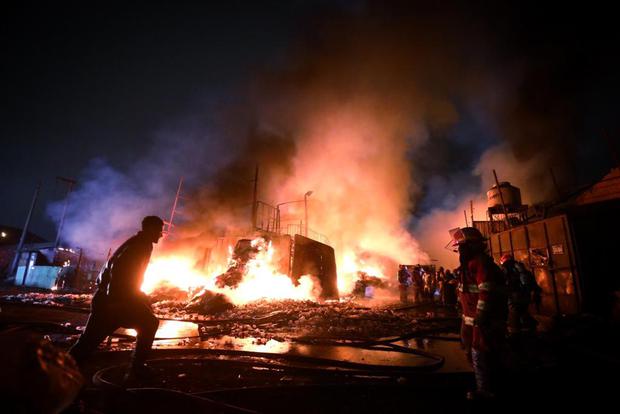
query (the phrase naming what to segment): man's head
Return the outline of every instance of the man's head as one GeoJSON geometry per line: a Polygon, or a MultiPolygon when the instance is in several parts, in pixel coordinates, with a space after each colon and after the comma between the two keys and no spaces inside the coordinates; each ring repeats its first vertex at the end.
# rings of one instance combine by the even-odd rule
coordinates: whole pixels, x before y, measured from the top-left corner
{"type": "Polygon", "coordinates": [[[449,232],[452,239],[452,246],[457,248],[460,255],[461,262],[468,260],[474,256],[485,251],[487,247],[486,243],[487,239],[482,235],[478,229],[471,227],[466,227],[462,228],[451,229],[449,232]]]}
{"type": "Polygon", "coordinates": [[[156,216],[146,216],[142,221],[142,231],[149,239],[153,243],[157,243],[162,236],[163,227],[164,223],[162,219],[156,216]]]}

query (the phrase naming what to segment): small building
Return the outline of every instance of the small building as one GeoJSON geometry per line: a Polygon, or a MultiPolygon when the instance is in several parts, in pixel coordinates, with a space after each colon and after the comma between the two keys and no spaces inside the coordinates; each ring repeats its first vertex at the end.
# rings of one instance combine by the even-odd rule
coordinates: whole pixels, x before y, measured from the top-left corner
{"type": "Polygon", "coordinates": [[[29,232],[26,236],[14,274],[9,274],[11,266],[15,257],[17,248],[22,231],[21,229],[8,226],[0,226],[0,282],[20,286],[26,286],[49,289],[86,290],[91,288],[98,274],[101,265],[84,257],[81,249],[68,247],[55,247],[54,242],[49,242],[37,235],[29,232]]]}
{"type": "MultiPolygon", "coordinates": [[[[10,270],[11,264],[14,258],[17,246],[23,230],[20,228],[4,225],[0,225],[0,280],[6,279],[10,270]]],[[[46,243],[47,240],[33,233],[28,232],[25,238],[25,244],[42,243],[46,243]]]]}

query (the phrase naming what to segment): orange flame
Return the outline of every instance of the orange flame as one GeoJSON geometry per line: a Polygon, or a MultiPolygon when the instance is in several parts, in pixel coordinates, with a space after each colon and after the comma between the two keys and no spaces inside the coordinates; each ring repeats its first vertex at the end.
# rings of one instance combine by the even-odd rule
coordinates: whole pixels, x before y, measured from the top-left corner
{"type": "MultiPolygon", "coordinates": [[[[215,284],[215,279],[221,272],[215,272],[211,274],[197,270],[189,256],[175,255],[154,258],[148,265],[141,290],[148,294],[153,292],[157,287],[164,285],[170,285],[189,292],[193,289],[204,288],[226,295],[231,302],[237,305],[263,299],[277,299],[316,300],[319,293],[311,275],[301,276],[298,286],[286,275],[279,272],[274,259],[275,250],[270,241],[265,249],[260,249],[254,258],[250,259],[246,264],[244,277],[241,283],[235,288],[218,288],[215,284]]],[[[232,245],[228,250],[232,252],[232,245]]]]}

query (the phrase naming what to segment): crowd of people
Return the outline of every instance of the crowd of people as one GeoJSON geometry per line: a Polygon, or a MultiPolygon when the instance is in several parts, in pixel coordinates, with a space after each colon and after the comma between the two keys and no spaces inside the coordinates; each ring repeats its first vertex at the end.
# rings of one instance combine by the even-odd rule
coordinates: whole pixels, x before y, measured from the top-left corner
{"type": "Polygon", "coordinates": [[[443,267],[437,269],[433,266],[411,265],[399,265],[398,279],[400,292],[400,298],[403,303],[410,303],[410,293],[412,303],[432,302],[448,306],[455,306],[457,303],[457,289],[459,281],[458,274],[458,268],[452,271],[443,267]]]}

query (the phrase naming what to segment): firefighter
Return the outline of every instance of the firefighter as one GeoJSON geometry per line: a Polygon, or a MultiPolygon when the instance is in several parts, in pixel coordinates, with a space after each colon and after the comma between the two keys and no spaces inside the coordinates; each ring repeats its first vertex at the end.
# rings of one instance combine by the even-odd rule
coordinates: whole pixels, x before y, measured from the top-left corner
{"type": "Polygon", "coordinates": [[[158,216],[147,216],[142,221],[142,230],[122,244],[111,257],[102,271],[91,305],[91,312],[85,330],[69,352],[79,364],[91,355],[102,340],[121,327],[135,329],[137,333],[136,347],[132,355],[130,367],[125,379],[145,377],[150,371],[145,362],[152,345],[159,322],[153,313],[147,296],[140,290],[144,277],[144,273],[151,256],[153,243],[157,243],[162,236],[163,222],[158,216]]]}
{"type": "Polygon", "coordinates": [[[422,266],[418,265],[414,267],[412,274],[412,289],[413,291],[414,303],[418,304],[422,302],[422,296],[424,287],[423,272],[422,266]]]}
{"type": "Polygon", "coordinates": [[[499,352],[505,332],[506,305],[505,282],[504,276],[501,270],[486,252],[487,245],[486,240],[477,229],[469,227],[450,230],[453,240],[453,247],[458,248],[460,266],[461,282],[459,286],[459,293],[462,309],[461,340],[472,363],[476,382],[476,390],[467,394],[468,399],[481,399],[493,397],[495,377],[499,370],[499,352]]]}
{"type": "Polygon", "coordinates": [[[408,269],[406,265],[399,265],[398,278],[400,294],[400,299],[402,303],[408,303],[408,290],[412,283],[412,276],[408,269]]]}
{"type": "Polygon", "coordinates": [[[529,332],[535,330],[537,322],[529,313],[528,308],[533,299],[536,306],[540,306],[541,292],[542,290],[536,281],[532,273],[526,268],[524,264],[515,260],[511,254],[507,253],[500,258],[500,264],[505,275],[507,283],[508,293],[508,335],[513,338],[519,335],[523,332],[529,332]]]}
{"type": "Polygon", "coordinates": [[[439,302],[443,305],[445,305],[445,298],[444,298],[446,275],[444,268],[440,266],[436,274],[436,282],[439,302]]]}

